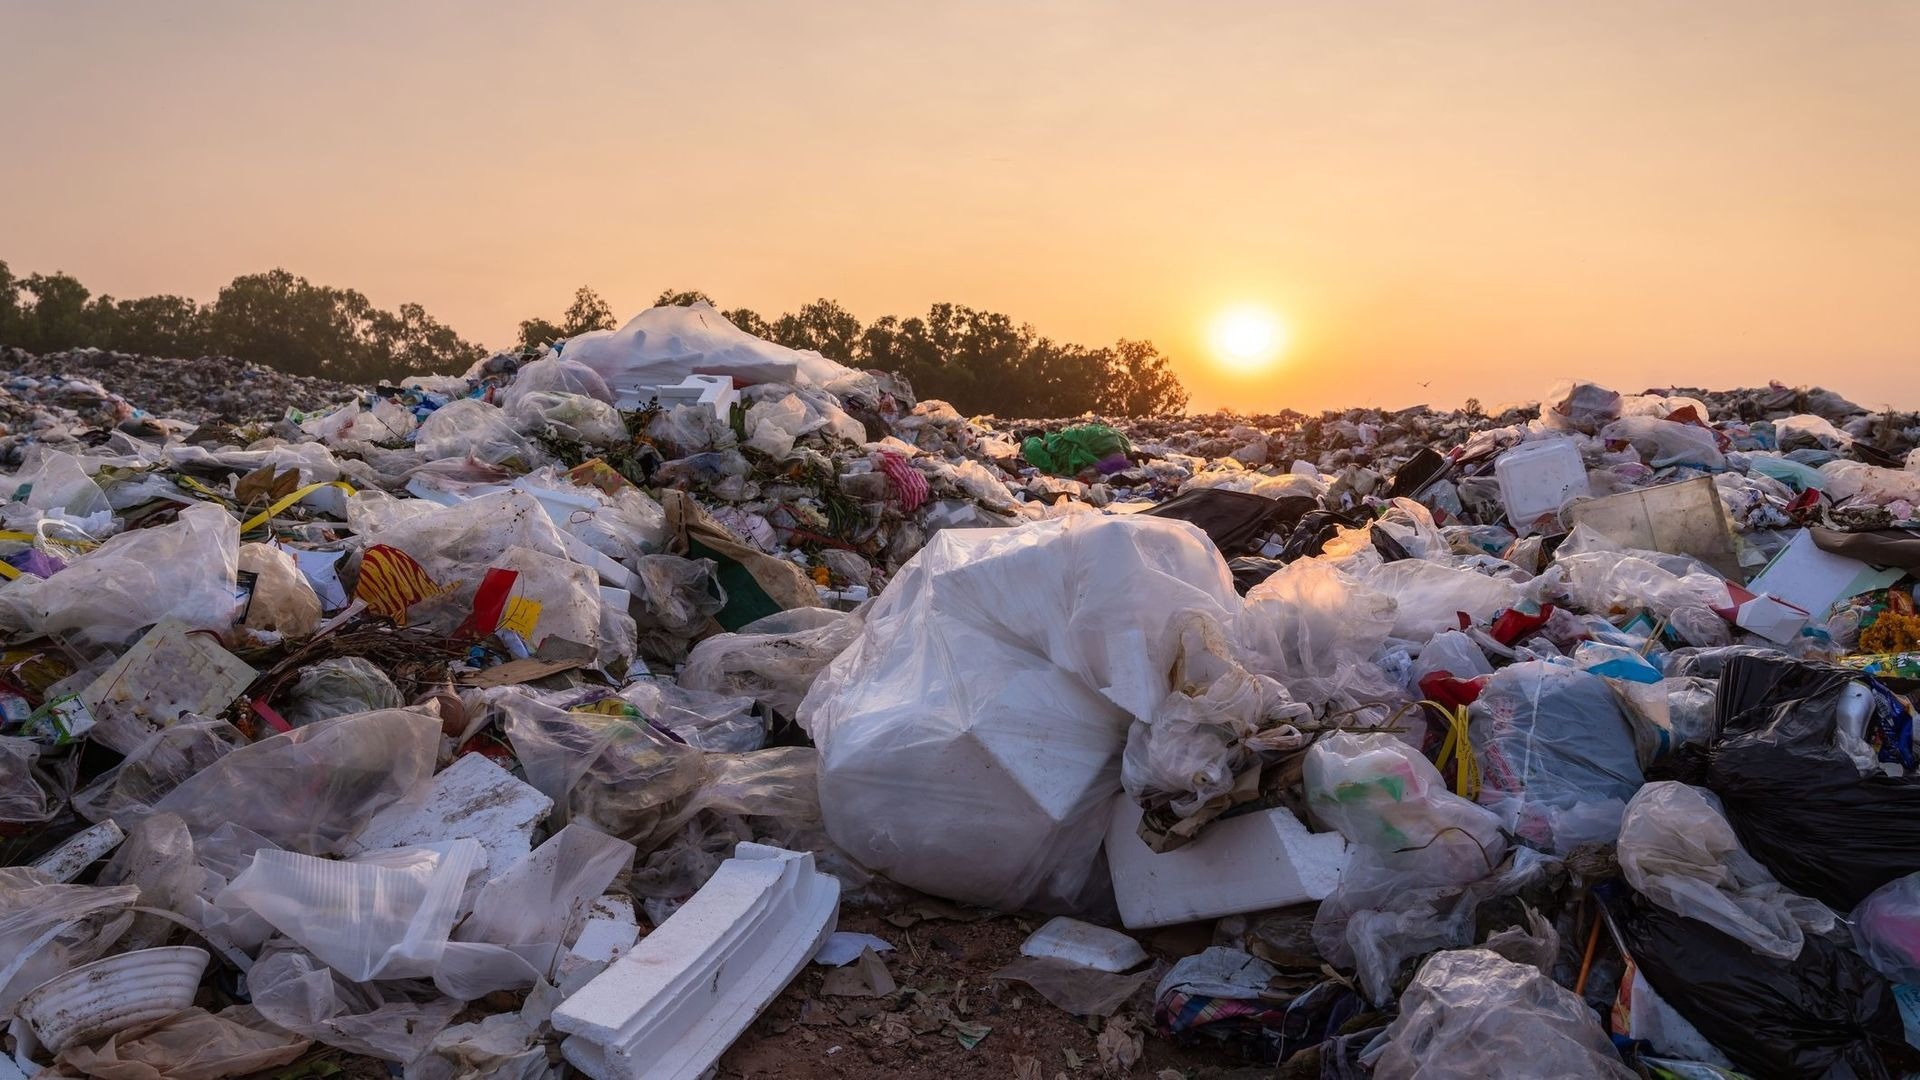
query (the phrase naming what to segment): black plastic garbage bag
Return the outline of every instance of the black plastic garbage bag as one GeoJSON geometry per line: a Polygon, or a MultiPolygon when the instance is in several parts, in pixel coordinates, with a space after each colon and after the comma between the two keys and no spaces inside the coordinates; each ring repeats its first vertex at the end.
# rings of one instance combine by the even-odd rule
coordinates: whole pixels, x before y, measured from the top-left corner
{"type": "Polygon", "coordinates": [[[1301,517],[1317,507],[1315,500],[1300,495],[1276,499],[1251,493],[1212,488],[1203,488],[1185,492],[1142,512],[1147,515],[1187,521],[1203,530],[1222,553],[1230,557],[1250,550],[1265,535],[1275,532],[1288,533],[1301,517]]]}
{"type": "Polygon", "coordinates": [[[1608,912],[1625,948],[1656,992],[1745,1072],[1759,1080],[1868,1080],[1898,1075],[1889,1066],[1909,1061],[1893,986],[1852,951],[1810,935],[1795,960],[1781,960],[1756,954],[1748,945],[1700,921],[1673,914],[1624,888],[1606,897],[1608,912]]]}
{"type": "Polygon", "coordinates": [[[1790,888],[1847,911],[1883,884],[1920,870],[1920,776],[1890,777],[1876,772],[1866,775],[1834,741],[1839,720],[1838,703],[1847,685],[1864,677],[1856,670],[1777,657],[1741,656],[1728,661],[1718,692],[1720,737],[1710,753],[1706,784],[1720,797],[1727,816],[1747,851],[1790,888]]]}

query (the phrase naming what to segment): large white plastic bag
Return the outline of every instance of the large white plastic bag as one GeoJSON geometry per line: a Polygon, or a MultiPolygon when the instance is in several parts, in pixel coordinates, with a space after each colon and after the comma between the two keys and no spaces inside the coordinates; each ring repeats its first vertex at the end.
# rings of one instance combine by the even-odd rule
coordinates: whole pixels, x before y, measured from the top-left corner
{"type": "Polygon", "coordinates": [[[306,854],[335,853],[381,809],[399,800],[421,797],[434,769],[440,741],[440,720],[422,710],[400,709],[337,717],[274,736],[232,752],[180,783],[154,806],[156,810],[179,814],[197,839],[228,822],[240,822],[282,848],[306,854]]]}
{"type": "Polygon", "coordinates": [[[1725,467],[1726,461],[1713,432],[1703,427],[1647,416],[1630,416],[1611,422],[1599,431],[1599,438],[1609,442],[1627,442],[1651,467],[1662,468],[1672,465],[1686,465],[1714,472],[1725,467]]]}
{"type": "Polygon", "coordinates": [[[500,404],[511,411],[522,397],[531,393],[547,391],[583,395],[611,405],[615,399],[603,378],[591,368],[570,359],[548,356],[524,364],[516,372],[512,382],[500,393],[500,404]]]}
{"type": "Polygon", "coordinates": [[[1627,805],[1620,827],[1617,851],[1623,877],[1637,891],[1673,913],[1704,922],[1741,941],[1761,954],[1788,961],[1798,956],[1804,940],[1803,927],[1822,934],[1832,929],[1837,917],[1825,905],[1790,891],[1742,848],[1715,795],[1705,789],[1667,780],[1642,786],[1627,805]]]}
{"type": "Polygon", "coordinates": [[[1534,967],[1513,963],[1490,950],[1477,948],[1439,952],[1426,961],[1401,999],[1400,1012],[1385,1033],[1386,1044],[1372,1064],[1375,1080],[1478,1080],[1499,1076],[1634,1079],[1638,1074],[1625,1066],[1587,1003],[1534,967]]]}
{"type": "Polygon", "coordinates": [[[1857,950],[1880,973],[1896,983],[1907,984],[1920,983],[1920,872],[1895,879],[1867,896],[1851,913],[1852,934],[1857,950]]]}
{"type": "Polygon", "coordinates": [[[47,579],[26,574],[0,588],[0,628],[29,633],[63,634],[86,644],[120,645],[136,637],[144,629],[171,615],[194,627],[225,632],[237,613],[235,590],[240,523],[220,506],[201,504],[182,510],[175,523],[120,534],[47,579]]]}
{"type": "Polygon", "coordinates": [[[28,445],[20,470],[7,477],[0,477],[0,502],[12,502],[45,512],[58,512],[70,518],[81,519],[109,510],[108,498],[92,477],[82,461],[70,454],[36,443],[28,445]]]}
{"type": "Polygon", "coordinates": [[[1286,566],[1250,590],[1234,625],[1235,636],[1250,669],[1278,678],[1295,700],[1321,705],[1356,695],[1374,696],[1390,692],[1388,680],[1372,660],[1394,625],[1397,606],[1392,598],[1319,559],[1300,559],[1286,566]]]}
{"type": "Polygon", "coordinates": [[[1478,802],[1499,814],[1506,829],[1540,849],[1564,854],[1580,844],[1612,842],[1626,802],[1643,783],[1632,729],[1606,681],[1588,672],[1541,661],[1528,661],[1496,671],[1471,707],[1470,738],[1481,767],[1482,784],[1478,802]]]}
{"type": "Polygon", "coordinates": [[[1120,790],[1119,760],[1130,722],[1152,723],[1167,697],[1183,616],[1193,612],[1226,623],[1239,605],[1226,567],[1205,535],[1187,523],[1156,518],[1075,516],[1007,530],[943,530],[906,564],[872,608],[859,638],[828,667],[801,705],[799,719],[821,751],[821,800],[830,837],[854,859],[902,883],[936,894],[1010,910],[1031,906],[1070,911],[1085,906],[1107,886],[1094,872],[1110,799],[1120,790]]]}
{"type": "Polygon", "coordinates": [[[419,453],[429,460],[453,457],[465,457],[495,465],[517,462],[528,465],[534,464],[536,452],[532,444],[516,430],[512,421],[500,408],[476,399],[466,398],[451,403],[435,411],[419,426],[415,444],[419,453]]]}
{"type": "Polygon", "coordinates": [[[432,976],[450,934],[468,876],[484,864],[484,851],[474,839],[459,839],[438,844],[370,852],[347,861],[328,860],[286,851],[260,850],[249,868],[227,886],[220,900],[244,903],[324,963],[352,981],[432,976]]]}
{"type": "Polygon", "coordinates": [[[1424,641],[1438,633],[1459,627],[1458,612],[1466,612],[1475,624],[1485,624],[1500,610],[1514,605],[1520,599],[1521,589],[1516,583],[1422,559],[1405,559],[1382,564],[1361,577],[1366,585],[1393,599],[1396,605],[1392,636],[1412,641],[1424,641]]]}
{"type": "Polygon", "coordinates": [[[684,307],[655,307],[642,312],[617,330],[589,332],[564,341],[557,350],[562,359],[580,362],[602,376],[619,399],[631,399],[639,388],[678,384],[690,373],[728,375],[741,384],[780,382],[824,386],[854,372],[812,351],[796,351],[750,335],[732,325],[710,305],[703,302],[684,307]]]}
{"type": "Polygon", "coordinates": [[[553,391],[535,391],[517,396],[506,408],[508,418],[524,433],[534,436],[549,428],[562,437],[593,446],[610,446],[625,439],[627,430],[618,412],[610,404],[582,394],[553,391]]]}

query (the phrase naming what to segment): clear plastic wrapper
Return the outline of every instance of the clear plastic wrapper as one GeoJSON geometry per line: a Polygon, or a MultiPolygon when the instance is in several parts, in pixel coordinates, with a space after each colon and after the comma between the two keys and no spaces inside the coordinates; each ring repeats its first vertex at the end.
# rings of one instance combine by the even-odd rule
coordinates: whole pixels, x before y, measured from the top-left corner
{"type": "Polygon", "coordinates": [[[511,411],[523,398],[535,393],[554,392],[586,396],[610,405],[614,403],[613,394],[603,378],[591,368],[572,360],[549,355],[522,365],[515,371],[513,379],[500,394],[500,404],[511,411]]]}
{"type": "Polygon", "coordinates": [[[558,436],[591,446],[609,447],[626,439],[625,423],[612,405],[583,394],[552,391],[530,391],[516,396],[506,407],[507,418],[522,431],[532,437],[550,431],[558,436]]]}
{"type": "Polygon", "coordinates": [[[501,408],[475,399],[465,398],[451,403],[435,411],[422,422],[416,436],[416,450],[426,459],[469,458],[492,465],[518,464],[525,466],[536,464],[538,455],[532,444],[516,430],[513,422],[501,408]]]}
{"type": "Polygon", "coordinates": [[[106,954],[126,932],[134,919],[130,908],[138,901],[139,889],[131,885],[104,887],[58,883],[40,871],[25,867],[0,867],[0,1014],[9,1013],[22,996],[48,979],[106,954]]]}
{"type": "Polygon", "coordinates": [[[403,984],[353,984],[298,949],[283,949],[264,955],[246,975],[253,1006],[273,1025],[337,1048],[402,1063],[418,1059],[464,1005],[434,992],[409,993],[403,984]]]}
{"type": "Polygon", "coordinates": [[[807,692],[828,664],[856,638],[863,622],[861,616],[825,608],[804,608],[769,616],[744,627],[737,633],[713,635],[693,646],[680,680],[683,686],[728,695],[745,695],[782,716],[793,718],[807,692]]]}
{"type": "Polygon", "coordinates": [[[295,727],[303,727],[331,718],[373,711],[399,708],[405,704],[398,689],[380,668],[360,657],[336,657],[322,661],[300,670],[279,708],[282,717],[295,727]]]}
{"type": "Polygon", "coordinates": [[[152,734],[122,760],[74,796],[74,809],[82,816],[95,823],[112,819],[129,833],[172,790],[234,750],[248,744],[245,735],[225,721],[185,718],[152,734]]]}
{"type": "Polygon", "coordinates": [[[1280,680],[1294,699],[1318,706],[1359,696],[1376,697],[1393,689],[1372,659],[1384,643],[1395,622],[1398,605],[1389,597],[1318,559],[1302,559],[1289,564],[1250,590],[1232,628],[1249,668],[1280,680]]]}
{"type": "Polygon", "coordinates": [[[440,745],[439,719],[419,710],[405,709],[367,713],[322,721],[239,748],[179,783],[154,808],[179,814],[197,838],[229,822],[245,821],[249,828],[283,848],[306,854],[334,853],[379,810],[402,799],[419,796],[430,779],[440,745]]]}

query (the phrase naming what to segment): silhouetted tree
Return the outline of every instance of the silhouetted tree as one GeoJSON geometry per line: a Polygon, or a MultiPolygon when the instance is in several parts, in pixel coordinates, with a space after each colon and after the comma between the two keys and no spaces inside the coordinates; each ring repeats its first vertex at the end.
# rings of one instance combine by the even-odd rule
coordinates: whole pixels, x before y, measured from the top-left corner
{"type": "Polygon", "coordinates": [[[88,335],[86,317],[89,290],[72,276],[57,272],[51,274],[32,273],[20,283],[20,290],[32,298],[24,324],[22,346],[39,351],[54,351],[86,344],[88,335]]]}
{"type": "Polygon", "coordinates": [[[617,324],[610,305],[588,286],[581,286],[575,293],[573,301],[563,315],[560,324],[538,317],[522,321],[519,326],[519,344],[523,346],[538,346],[592,331],[613,329],[617,324]]]}
{"type": "Polygon", "coordinates": [[[768,332],[760,335],[790,348],[817,351],[831,359],[847,362],[855,358],[862,332],[860,321],[835,301],[821,298],[800,308],[798,312],[782,315],[768,326],[768,332]]]}
{"type": "Polygon", "coordinates": [[[1190,397],[1171,368],[1171,361],[1147,341],[1121,340],[1109,353],[1106,364],[1106,380],[1100,391],[1097,410],[1105,413],[1134,416],[1157,415],[1183,412],[1190,397]]]}
{"type": "Polygon", "coordinates": [[[698,290],[679,291],[669,288],[664,290],[655,298],[654,306],[691,306],[697,303],[704,302],[717,308],[719,307],[708,294],[698,290]]]}

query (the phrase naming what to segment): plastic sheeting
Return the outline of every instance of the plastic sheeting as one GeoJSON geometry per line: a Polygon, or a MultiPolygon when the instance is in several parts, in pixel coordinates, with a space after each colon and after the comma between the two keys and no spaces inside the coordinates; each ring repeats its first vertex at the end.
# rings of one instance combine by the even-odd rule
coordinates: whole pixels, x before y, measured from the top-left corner
{"type": "Polygon", "coordinates": [[[772,615],[743,627],[739,632],[715,635],[696,644],[689,655],[680,680],[684,687],[732,695],[745,695],[783,717],[793,718],[810,687],[831,661],[857,637],[863,622],[860,616],[824,608],[803,608],[772,615]]]}
{"type": "Polygon", "coordinates": [[[1329,563],[1314,559],[1301,559],[1287,565],[1250,590],[1233,630],[1250,669],[1278,678],[1295,699],[1317,705],[1349,701],[1355,696],[1381,697],[1394,689],[1373,659],[1396,622],[1397,605],[1393,598],[1352,578],[1329,563]]]}
{"type": "Polygon", "coordinates": [[[599,374],[620,399],[629,399],[638,388],[678,384],[691,374],[729,375],[740,385],[783,381],[803,386],[822,386],[853,375],[853,371],[814,352],[792,350],[738,330],[707,302],[690,305],[657,307],[641,312],[617,330],[588,332],[565,341],[556,350],[562,359],[579,362],[599,374]]]}

